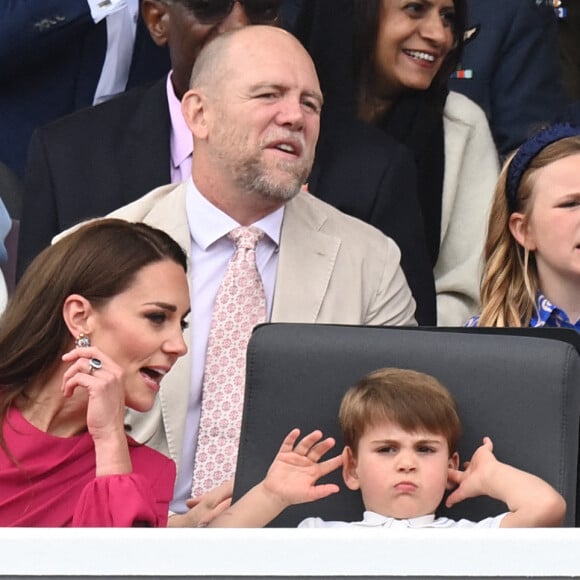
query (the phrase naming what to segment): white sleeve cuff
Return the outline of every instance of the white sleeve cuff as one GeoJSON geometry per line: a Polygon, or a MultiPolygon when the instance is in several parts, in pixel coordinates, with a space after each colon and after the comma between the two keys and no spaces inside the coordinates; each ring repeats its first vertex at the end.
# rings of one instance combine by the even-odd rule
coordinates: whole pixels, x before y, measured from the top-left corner
{"type": "Polygon", "coordinates": [[[92,17],[95,23],[99,22],[111,14],[112,14],[127,7],[127,0],[86,0],[89,5],[92,17]]]}

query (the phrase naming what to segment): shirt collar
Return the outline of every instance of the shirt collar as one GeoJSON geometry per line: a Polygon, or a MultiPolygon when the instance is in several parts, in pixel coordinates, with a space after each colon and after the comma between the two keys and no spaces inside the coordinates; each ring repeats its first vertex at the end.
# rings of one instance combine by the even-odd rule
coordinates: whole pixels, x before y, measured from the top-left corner
{"type": "Polygon", "coordinates": [[[170,136],[170,152],[172,165],[174,169],[178,168],[186,159],[192,155],[193,149],[193,140],[192,135],[182,115],[180,100],[176,97],[171,80],[172,72],[167,75],[166,90],[170,116],[171,127],[170,136]]]}
{"type": "Polygon", "coordinates": [[[565,311],[552,304],[542,293],[537,292],[536,297],[536,311],[531,318],[530,323],[530,327],[544,327],[542,326],[572,328],[580,331],[580,320],[575,323],[571,322],[569,317],[565,311]]]}
{"type": "Polygon", "coordinates": [[[435,515],[431,514],[407,519],[398,519],[386,516],[370,511],[364,511],[363,521],[358,525],[373,527],[380,527],[384,526],[391,527],[395,523],[402,527],[417,528],[426,527],[432,524],[435,520],[435,515]]]}
{"type": "MultiPolygon", "coordinates": [[[[199,247],[205,251],[214,243],[225,236],[234,229],[241,225],[206,199],[199,191],[191,178],[186,181],[186,198],[188,216],[200,216],[201,219],[189,219],[189,226],[192,238],[199,247]]],[[[251,225],[260,228],[275,245],[279,247],[282,223],[284,214],[284,205],[251,225]]]]}

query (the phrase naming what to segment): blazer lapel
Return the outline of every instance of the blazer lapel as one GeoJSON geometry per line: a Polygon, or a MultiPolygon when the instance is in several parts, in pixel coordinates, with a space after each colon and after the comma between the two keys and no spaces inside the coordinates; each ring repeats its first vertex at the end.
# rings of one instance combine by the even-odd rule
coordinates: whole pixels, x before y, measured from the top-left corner
{"type": "Polygon", "coordinates": [[[340,238],[326,234],[320,231],[327,218],[325,212],[310,202],[311,196],[302,192],[286,205],[282,227],[280,245],[280,251],[272,313],[272,322],[316,322],[328,289],[341,243],[340,238]]]}

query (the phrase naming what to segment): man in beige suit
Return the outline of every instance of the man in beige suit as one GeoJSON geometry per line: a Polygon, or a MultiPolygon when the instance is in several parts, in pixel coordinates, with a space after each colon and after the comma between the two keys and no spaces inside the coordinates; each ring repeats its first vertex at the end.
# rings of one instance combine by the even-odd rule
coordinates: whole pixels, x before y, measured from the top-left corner
{"type": "Polygon", "coordinates": [[[133,221],[143,221],[166,231],[186,249],[191,260],[190,289],[192,298],[191,333],[186,336],[191,350],[165,378],[158,405],[147,415],[130,414],[131,435],[166,453],[177,462],[178,478],[170,525],[196,525],[211,518],[211,508],[231,494],[231,485],[186,502],[190,495],[201,403],[201,385],[211,313],[217,289],[234,249],[226,234],[237,226],[255,225],[267,233],[256,248],[256,262],[265,287],[267,318],[273,322],[295,322],[390,325],[414,325],[415,304],[399,263],[400,253],[395,243],[377,230],[342,213],[300,189],[311,169],[318,134],[322,97],[313,63],[301,45],[288,32],[269,26],[255,26],[225,34],[210,43],[199,56],[193,70],[191,87],[182,100],[182,111],[195,142],[192,164],[192,179],[181,184],[160,187],[110,215],[133,221]],[[205,504],[205,516],[199,513],[205,504]]]}

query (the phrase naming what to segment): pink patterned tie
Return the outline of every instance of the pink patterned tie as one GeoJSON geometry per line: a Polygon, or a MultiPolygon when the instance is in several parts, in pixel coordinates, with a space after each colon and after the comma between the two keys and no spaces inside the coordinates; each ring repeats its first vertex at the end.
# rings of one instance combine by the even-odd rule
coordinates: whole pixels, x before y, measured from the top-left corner
{"type": "Polygon", "coordinates": [[[244,398],[246,355],[247,345],[253,328],[266,319],[266,305],[264,287],[256,265],[256,245],[264,235],[263,231],[253,226],[235,228],[227,236],[235,242],[236,250],[228,265],[216,297],[210,329],[203,382],[202,404],[197,449],[194,467],[192,493],[194,497],[206,492],[235,475],[244,398]]]}

